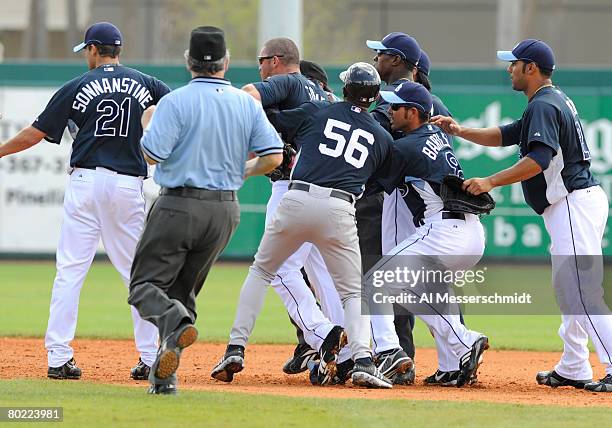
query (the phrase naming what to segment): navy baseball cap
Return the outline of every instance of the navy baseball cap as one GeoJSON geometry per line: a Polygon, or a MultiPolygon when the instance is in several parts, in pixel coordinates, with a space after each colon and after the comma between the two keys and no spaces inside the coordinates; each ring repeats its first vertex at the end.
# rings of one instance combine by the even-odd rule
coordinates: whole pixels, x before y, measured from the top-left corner
{"type": "Polygon", "coordinates": [[[101,45],[122,46],[122,35],[118,28],[114,25],[108,22],[98,22],[89,27],[86,32],[83,42],[73,48],[75,53],[80,51],[90,44],[101,45]]]}
{"type": "Polygon", "coordinates": [[[394,91],[381,91],[380,94],[385,101],[391,104],[413,107],[425,113],[431,113],[433,106],[432,97],[425,87],[417,83],[409,81],[405,81],[396,87],[394,91]]]}
{"type": "Polygon", "coordinates": [[[423,73],[424,74],[428,76],[430,68],[430,60],[426,52],[422,50],[421,49],[421,53],[417,67],[417,69],[423,73]]]}
{"type": "Polygon", "coordinates": [[[418,65],[421,50],[417,41],[412,37],[404,33],[398,32],[392,32],[383,38],[382,41],[375,41],[367,40],[366,43],[367,47],[374,50],[383,52],[388,51],[400,56],[404,60],[414,65],[418,65]]]}
{"type": "Polygon", "coordinates": [[[546,43],[541,40],[533,39],[526,39],[515,46],[512,51],[497,51],[497,58],[503,61],[515,61],[519,60],[536,63],[541,69],[549,70],[551,71],[555,69],[555,59],[553,51],[546,43]]]}

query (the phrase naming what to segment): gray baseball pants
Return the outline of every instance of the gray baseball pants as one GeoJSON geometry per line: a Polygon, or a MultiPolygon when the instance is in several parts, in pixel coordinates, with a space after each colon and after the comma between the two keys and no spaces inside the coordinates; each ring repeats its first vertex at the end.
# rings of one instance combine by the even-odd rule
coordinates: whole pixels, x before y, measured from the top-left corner
{"type": "Polygon", "coordinates": [[[230,344],[246,346],[245,337],[249,337],[262,306],[266,287],[272,281],[283,262],[305,242],[312,242],[320,251],[342,301],[345,317],[345,326],[353,359],[371,356],[370,340],[369,316],[361,314],[361,258],[355,216],[355,209],[353,203],[331,196],[332,189],[310,184],[310,191],[290,190],[283,197],[273,219],[267,226],[256,255],[255,260],[243,285],[236,317],[230,336],[230,344]]]}

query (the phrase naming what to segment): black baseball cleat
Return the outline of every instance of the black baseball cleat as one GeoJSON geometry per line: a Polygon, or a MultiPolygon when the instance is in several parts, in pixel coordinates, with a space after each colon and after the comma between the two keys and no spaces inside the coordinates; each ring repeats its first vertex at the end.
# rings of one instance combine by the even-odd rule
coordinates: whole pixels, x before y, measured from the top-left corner
{"type": "Polygon", "coordinates": [[[405,385],[403,386],[413,385],[415,381],[416,373],[415,367],[413,363],[413,365],[407,372],[403,373],[398,373],[394,375],[391,379],[394,385],[405,385]]]}
{"type": "Polygon", "coordinates": [[[588,391],[599,392],[612,392],[612,374],[608,374],[597,382],[590,382],[585,385],[584,389],[588,391]]]}
{"type": "Polygon", "coordinates": [[[295,349],[294,354],[284,365],[282,369],[284,373],[289,374],[297,374],[306,371],[308,368],[308,362],[319,360],[319,354],[307,344],[298,344],[295,349]]]}
{"type": "Polygon", "coordinates": [[[347,344],[348,340],[345,330],[339,326],[334,326],[328,334],[323,342],[319,351],[320,357],[318,372],[318,383],[321,385],[326,385],[330,384],[336,375],[337,367],[336,365],[338,352],[347,344]]]}
{"type": "Polygon", "coordinates": [[[47,377],[53,379],[71,379],[75,380],[80,379],[82,373],[81,369],[77,367],[76,362],[73,358],[67,362],[63,365],[59,367],[48,367],[47,377]]]}
{"type": "Polygon", "coordinates": [[[393,387],[392,381],[384,376],[371,360],[367,363],[361,362],[361,359],[356,361],[351,377],[353,385],[371,388],[389,389],[393,387]]]}
{"type": "Polygon", "coordinates": [[[136,380],[147,380],[149,376],[150,370],[150,366],[146,365],[140,358],[139,360],[136,366],[135,366],[131,369],[130,374],[131,379],[136,380]]]}
{"type": "Polygon", "coordinates": [[[147,391],[148,394],[155,395],[176,395],[177,393],[177,389],[176,385],[172,384],[155,384],[150,386],[150,387],[147,391]]]}
{"type": "Polygon", "coordinates": [[[452,371],[444,371],[438,370],[433,374],[424,379],[424,384],[430,386],[434,385],[445,386],[456,386],[457,382],[460,372],[460,370],[452,371]]]}
{"type": "Polygon", "coordinates": [[[592,382],[592,379],[584,380],[574,380],[566,378],[558,374],[554,369],[550,371],[542,371],[537,373],[536,378],[537,383],[541,385],[545,385],[554,388],[566,386],[570,386],[579,389],[585,389],[586,385],[592,382]]]}
{"type": "Polygon", "coordinates": [[[401,347],[396,349],[392,349],[378,354],[374,357],[374,362],[383,375],[389,379],[394,379],[396,375],[400,375],[398,379],[399,380],[413,368],[413,361],[401,347]]]}
{"type": "Polygon", "coordinates": [[[154,365],[156,368],[154,373],[157,378],[162,379],[166,379],[175,373],[179,366],[181,353],[187,347],[191,345],[197,340],[198,332],[196,328],[191,323],[186,323],[181,325],[165,339],[159,349],[157,359],[154,365]]]}
{"type": "Polygon", "coordinates": [[[226,352],[217,365],[216,365],[211,373],[211,377],[217,380],[225,382],[232,382],[234,375],[235,374],[242,371],[244,367],[244,347],[239,345],[228,345],[226,352]]]}
{"type": "Polygon", "coordinates": [[[471,351],[464,355],[461,359],[459,372],[460,372],[457,378],[456,386],[460,387],[470,382],[477,374],[478,367],[482,361],[482,355],[485,350],[489,349],[489,345],[488,338],[482,334],[474,343],[472,346],[471,351]]]}
{"type": "MultiPolygon", "coordinates": [[[[349,378],[354,367],[354,363],[352,359],[349,358],[348,360],[336,364],[336,374],[327,385],[344,385],[349,378]]],[[[309,371],[310,369],[309,378],[311,384],[316,385],[320,385],[319,376],[319,363],[313,361],[308,364],[309,371]]]]}

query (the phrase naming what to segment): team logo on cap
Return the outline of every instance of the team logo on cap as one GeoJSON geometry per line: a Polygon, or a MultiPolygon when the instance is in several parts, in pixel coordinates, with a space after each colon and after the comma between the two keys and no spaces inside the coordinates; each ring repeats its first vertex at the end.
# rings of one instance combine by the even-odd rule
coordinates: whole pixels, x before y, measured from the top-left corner
{"type": "Polygon", "coordinates": [[[398,85],[395,90],[396,93],[399,92],[401,88],[404,84],[405,83],[402,83],[398,85]]]}

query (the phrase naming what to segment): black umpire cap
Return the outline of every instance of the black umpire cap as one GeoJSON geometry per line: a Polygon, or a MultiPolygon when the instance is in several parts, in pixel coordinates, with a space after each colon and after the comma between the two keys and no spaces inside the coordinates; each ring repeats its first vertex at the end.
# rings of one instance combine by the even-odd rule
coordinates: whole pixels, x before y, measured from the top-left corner
{"type": "Polygon", "coordinates": [[[192,30],[191,34],[189,50],[189,56],[198,61],[216,61],[222,58],[226,55],[226,45],[223,30],[219,28],[210,26],[201,26],[192,30]]]}
{"type": "Polygon", "coordinates": [[[328,92],[332,92],[328,85],[328,77],[326,72],[321,66],[316,63],[310,61],[304,60],[300,60],[300,72],[308,78],[316,80],[322,84],[324,90],[328,92]]]}

